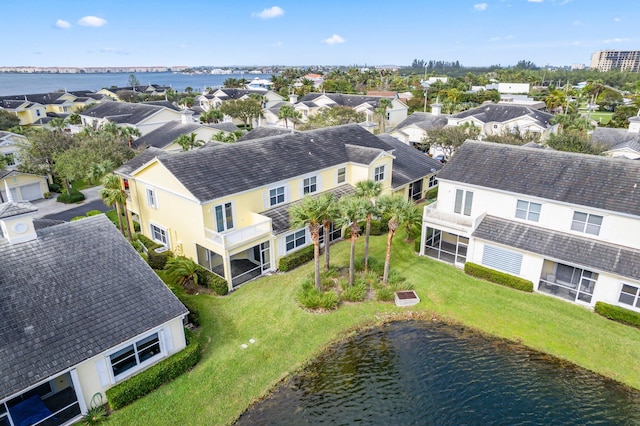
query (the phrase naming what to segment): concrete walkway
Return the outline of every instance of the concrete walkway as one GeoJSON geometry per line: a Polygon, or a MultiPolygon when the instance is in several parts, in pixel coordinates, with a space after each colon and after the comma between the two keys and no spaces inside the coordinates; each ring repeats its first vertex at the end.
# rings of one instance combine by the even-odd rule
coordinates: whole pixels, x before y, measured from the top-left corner
{"type": "Polygon", "coordinates": [[[68,204],[60,203],[56,201],[57,194],[48,199],[36,200],[30,203],[39,210],[34,217],[38,218],[43,218],[69,221],[73,217],[82,215],[91,210],[99,210],[104,212],[112,208],[105,205],[99,195],[99,191],[104,187],[96,186],[81,191],[85,196],[85,200],[77,204],[68,204]]]}

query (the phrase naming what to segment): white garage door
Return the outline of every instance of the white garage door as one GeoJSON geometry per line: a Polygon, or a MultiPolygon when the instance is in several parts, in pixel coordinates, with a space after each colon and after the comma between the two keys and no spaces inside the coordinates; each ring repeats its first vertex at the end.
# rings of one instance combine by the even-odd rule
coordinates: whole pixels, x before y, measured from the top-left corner
{"type": "Polygon", "coordinates": [[[39,183],[32,184],[26,185],[20,187],[20,191],[22,195],[22,201],[30,201],[40,199],[44,198],[43,197],[42,191],[39,183]]]}

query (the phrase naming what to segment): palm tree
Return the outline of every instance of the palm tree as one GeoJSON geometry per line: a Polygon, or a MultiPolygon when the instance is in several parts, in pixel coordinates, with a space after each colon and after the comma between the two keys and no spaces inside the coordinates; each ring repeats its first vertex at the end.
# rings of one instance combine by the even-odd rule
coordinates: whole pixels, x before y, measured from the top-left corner
{"type": "Polygon", "coordinates": [[[200,116],[200,121],[207,124],[212,123],[217,123],[221,120],[223,119],[223,114],[219,111],[221,110],[213,108],[203,113],[200,116]]]}
{"type": "Polygon", "coordinates": [[[366,180],[364,181],[360,181],[356,183],[356,195],[363,198],[367,199],[369,205],[366,216],[365,236],[364,255],[364,270],[368,271],[369,243],[372,216],[376,213],[375,201],[382,191],[382,186],[381,182],[376,182],[372,180],[366,180]]]}
{"type": "Polygon", "coordinates": [[[204,141],[195,138],[198,136],[193,132],[189,134],[182,134],[172,142],[179,145],[182,147],[183,151],[187,151],[193,148],[199,147],[204,145],[204,141]]]}
{"type": "Polygon", "coordinates": [[[292,228],[297,229],[301,227],[308,226],[311,235],[311,239],[314,245],[314,260],[315,282],[315,286],[318,291],[321,291],[320,279],[319,242],[319,234],[323,219],[322,214],[323,207],[318,197],[305,196],[301,202],[293,205],[289,210],[292,228]]]}
{"type": "Polygon", "coordinates": [[[288,128],[288,120],[291,119],[293,123],[294,129],[297,122],[299,122],[302,117],[300,112],[295,110],[292,106],[286,105],[281,107],[278,113],[278,119],[285,119],[285,127],[288,128]]]}
{"type": "Polygon", "coordinates": [[[183,287],[188,288],[190,283],[198,285],[198,277],[197,272],[198,268],[198,264],[191,259],[181,256],[173,258],[169,258],[165,266],[166,274],[168,278],[175,282],[179,282],[183,287]]]}
{"type": "MultiPolygon", "coordinates": [[[[382,216],[388,219],[388,228],[387,245],[385,259],[383,278],[383,283],[387,284],[388,280],[392,243],[395,232],[400,225],[409,227],[415,225],[410,221],[416,220],[416,216],[411,212],[417,208],[411,201],[405,200],[402,196],[396,195],[386,195],[379,198],[378,203],[382,216]]],[[[418,215],[417,221],[421,219],[418,215]]]]}
{"type": "Polygon", "coordinates": [[[106,206],[115,206],[118,218],[118,222],[121,234],[125,235],[124,229],[122,223],[122,213],[124,207],[125,220],[127,227],[127,234],[130,241],[132,239],[131,228],[127,217],[126,206],[127,193],[121,186],[120,178],[114,174],[110,174],[103,177],[101,181],[104,188],[99,191],[99,194],[106,206]]]}
{"type": "Polygon", "coordinates": [[[388,99],[384,98],[378,101],[378,105],[375,111],[378,115],[379,119],[380,131],[381,133],[385,133],[385,128],[386,112],[388,108],[392,105],[392,101],[388,99]]]}
{"type": "Polygon", "coordinates": [[[114,169],[114,165],[112,161],[108,160],[105,160],[99,163],[93,163],[89,165],[86,177],[90,183],[94,183],[101,179],[105,175],[110,172],[114,169]]]}
{"type": "Polygon", "coordinates": [[[322,225],[324,230],[324,247],[325,261],[324,270],[328,272],[330,264],[330,231],[332,222],[339,216],[338,201],[336,197],[333,193],[328,192],[320,195],[318,200],[321,206],[320,217],[322,221],[322,225]]]}
{"type": "Polygon", "coordinates": [[[361,230],[357,222],[365,217],[369,206],[369,202],[363,198],[355,196],[347,196],[340,199],[339,204],[339,215],[337,220],[337,224],[342,227],[347,226],[350,228],[351,240],[349,273],[349,285],[353,285],[355,268],[355,248],[356,242],[361,230]]]}

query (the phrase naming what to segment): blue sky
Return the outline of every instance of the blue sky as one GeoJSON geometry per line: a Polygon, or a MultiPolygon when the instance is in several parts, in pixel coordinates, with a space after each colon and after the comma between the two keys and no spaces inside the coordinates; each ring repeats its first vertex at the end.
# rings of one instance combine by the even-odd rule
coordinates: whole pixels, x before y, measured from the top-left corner
{"type": "Polygon", "coordinates": [[[0,66],[48,66],[251,65],[384,64],[409,65],[414,58],[454,61],[468,66],[497,64],[512,65],[522,58],[539,64],[568,65],[575,63],[589,64],[592,52],[607,49],[640,49],[640,32],[637,28],[637,18],[640,14],[640,0],[450,0],[394,1],[326,0],[311,2],[296,0],[243,1],[197,0],[166,1],[130,0],[2,0],[3,22],[0,28],[0,66]]]}

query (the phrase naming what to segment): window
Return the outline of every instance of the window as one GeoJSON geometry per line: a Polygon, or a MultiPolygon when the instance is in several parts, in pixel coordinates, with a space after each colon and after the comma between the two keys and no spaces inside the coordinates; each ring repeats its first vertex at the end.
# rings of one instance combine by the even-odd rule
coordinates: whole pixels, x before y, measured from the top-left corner
{"type": "Polygon", "coordinates": [[[574,214],[571,226],[571,230],[585,233],[595,235],[599,235],[600,228],[602,223],[603,217],[597,215],[575,211],[574,214]]]}
{"type": "Polygon", "coordinates": [[[149,188],[146,189],[147,201],[149,206],[155,208],[157,208],[157,201],[155,189],[149,188]]]}
{"type": "Polygon", "coordinates": [[[39,118],[41,115],[41,111],[38,109],[36,109],[36,114],[39,118]]]}
{"type": "Polygon", "coordinates": [[[152,224],[150,224],[151,234],[152,240],[153,240],[166,246],[170,245],[168,243],[167,232],[166,230],[156,225],[152,224]]]}
{"type": "Polygon", "coordinates": [[[269,190],[270,204],[270,206],[274,206],[285,202],[285,188],[286,187],[282,186],[277,188],[269,190]]]}
{"type": "Polygon", "coordinates": [[[109,358],[114,377],[117,377],[123,373],[161,354],[159,338],[158,333],[154,333],[110,355],[109,358]]]}
{"type": "Polygon", "coordinates": [[[305,230],[301,230],[287,236],[285,240],[286,244],[286,252],[290,251],[305,244],[306,240],[305,230]]]}
{"type": "Polygon", "coordinates": [[[232,229],[234,225],[233,222],[233,211],[231,202],[229,202],[224,204],[218,205],[214,207],[214,216],[216,227],[216,232],[222,232],[229,229],[232,229]]]}
{"type": "Polygon", "coordinates": [[[539,221],[540,214],[541,208],[541,204],[537,203],[530,202],[522,200],[517,200],[516,212],[515,214],[516,218],[537,222],[539,221]]]}
{"type": "Polygon", "coordinates": [[[491,268],[499,270],[515,275],[520,275],[523,255],[519,253],[490,245],[485,245],[483,249],[482,264],[491,268]]]}
{"type": "Polygon", "coordinates": [[[7,166],[14,166],[16,165],[16,161],[14,153],[8,153],[4,155],[5,157],[5,161],[7,166]]]}
{"type": "Polygon", "coordinates": [[[337,178],[337,182],[338,184],[343,183],[346,181],[346,168],[344,167],[339,169],[338,168],[337,178]]]}
{"type": "Polygon", "coordinates": [[[432,175],[429,177],[428,188],[430,188],[434,187],[438,185],[438,181],[436,175],[432,175]]]}
{"type": "Polygon", "coordinates": [[[454,212],[459,214],[461,213],[467,216],[471,216],[471,212],[473,197],[473,191],[465,191],[457,188],[456,192],[454,212]]]}
{"type": "Polygon", "coordinates": [[[379,166],[375,168],[374,173],[374,181],[378,182],[379,181],[383,181],[384,179],[384,174],[385,166],[383,165],[384,166],[379,166]]]}
{"type": "Polygon", "coordinates": [[[619,298],[619,302],[636,308],[640,308],[640,287],[633,285],[627,284],[623,284],[622,287],[619,298]]]}
{"type": "Polygon", "coordinates": [[[308,194],[315,193],[317,190],[317,182],[316,184],[317,179],[314,175],[313,177],[305,178],[303,181],[303,194],[308,194]]]}

